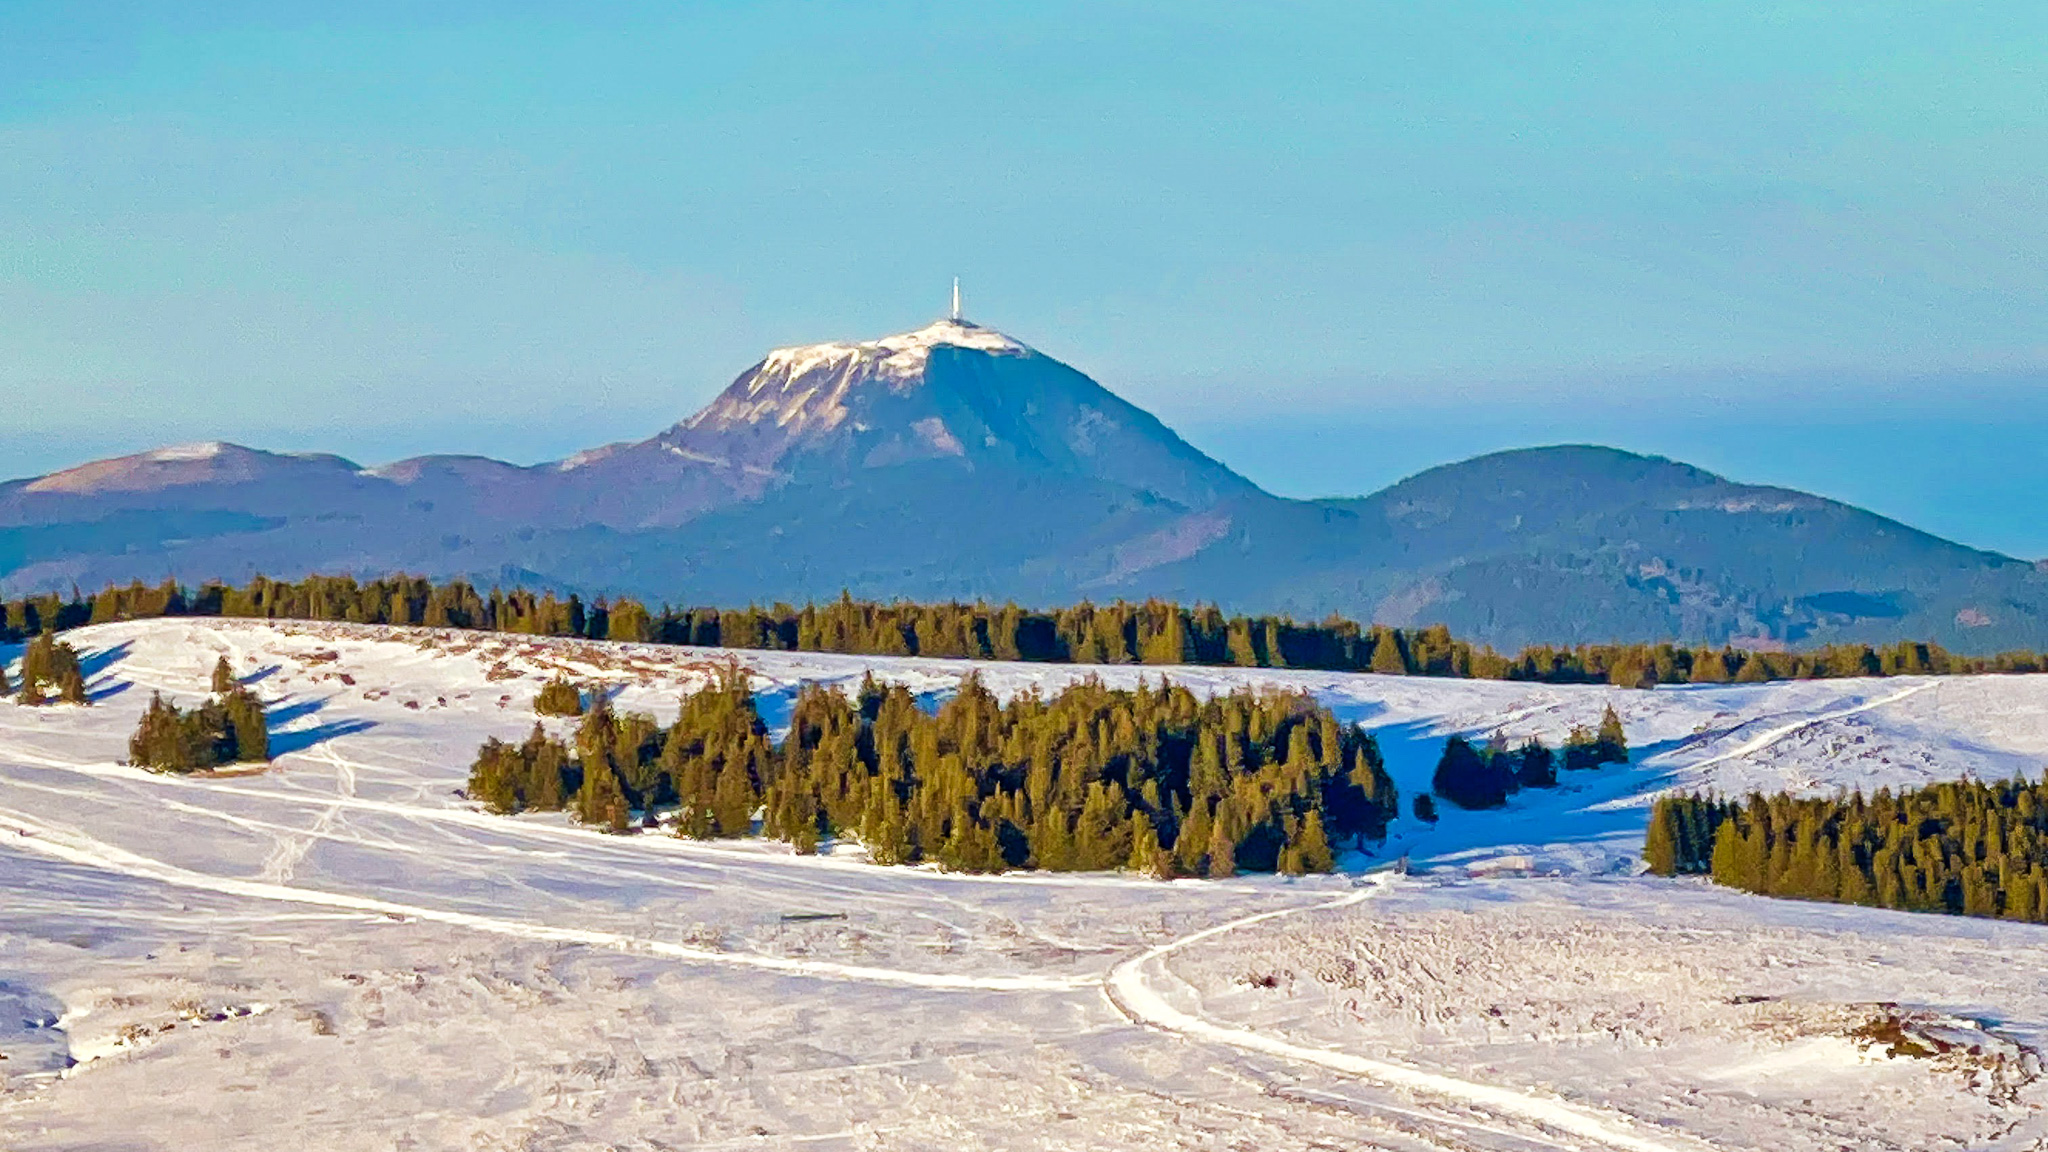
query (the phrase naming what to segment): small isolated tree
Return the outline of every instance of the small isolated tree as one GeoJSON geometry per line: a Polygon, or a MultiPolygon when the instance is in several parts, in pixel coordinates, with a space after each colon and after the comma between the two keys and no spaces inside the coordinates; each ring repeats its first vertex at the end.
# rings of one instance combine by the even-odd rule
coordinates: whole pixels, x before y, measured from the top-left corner
{"type": "Polygon", "coordinates": [[[1628,745],[1620,718],[1610,703],[1605,709],[1595,735],[1595,751],[1598,763],[1626,763],[1629,756],[1628,745]]]}
{"type": "Polygon", "coordinates": [[[1413,803],[1413,815],[1418,821],[1434,825],[1438,820],[1438,812],[1433,798],[1430,794],[1424,793],[1415,796],[1413,803]]]}
{"type": "Polygon", "coordinates": [[[225,655],[217,660],[211,674],[211,690],[214,695],[224,697],[237,687],[238,682],[225,655]]]}
{"type": "Polygon", "coordinates": [[[575,685],[564,677],[558,676],[542,686],[535,699],[534,708],[537,714],[553,716],[582,716],[585,710],[581,693],[575,685]]]}

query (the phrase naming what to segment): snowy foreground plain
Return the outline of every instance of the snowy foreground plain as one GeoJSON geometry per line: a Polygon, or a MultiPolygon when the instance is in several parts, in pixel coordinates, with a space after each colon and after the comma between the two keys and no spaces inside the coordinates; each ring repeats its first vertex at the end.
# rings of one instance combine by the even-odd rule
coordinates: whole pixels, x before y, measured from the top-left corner
{"type": "MultiPolygon", "coordinates": [[[[2048,929],[1785,902],[1632,875],[1649,797],[1668,787],[1823,789],[2034,772],[2048,755],[2048,678],[1909,679],[1628,691],[1326,674],[1188,669],[1169,674],[1205,692],[1249,681],[1305,688],[1378,734],[1405,797],[1422,790],[1446,734],[1561,737],[1615,703],[1637,756],[1489,814],[1451,813],[1433,830],[1402,819],[1389,843],[1330,878],[1160,882],[1115,876],[966,877],[862,863],[855,847],[807,860],[773,846],[598,835],[554,815],[496,818],[457,795],[478,742],[525,733],[533,691],[556,670],[618,687],[620,706],[672,716],[677,695],[735,656],[753,670],[771,721],[803,679],[855,682],[866,668],[942,696],[967,667],[959,662],[669,649],[334,625],[158,620],[75,632],[98,703],[89,709],[0,707],[0,1140],[9,1149],[1099,1148],[1604,1150],[2041,1148],[2048,1139],[2048,1086],[2034,1052],[2048,1042],[2048,929]],[[281,758],[269,772],[179,780],[123,767],[126,739],[151,691],[194,702],[221,653],[271,702],[281,758]],[[1369,871],[1407,853],[1414,875],[1369,871]]],[[[1056,685],[1088,669],[983,664],[996,691],[1056,685]]],[[[1112,683],[1134,683],[1139,669],[1097,669],[1112,683]]]]}

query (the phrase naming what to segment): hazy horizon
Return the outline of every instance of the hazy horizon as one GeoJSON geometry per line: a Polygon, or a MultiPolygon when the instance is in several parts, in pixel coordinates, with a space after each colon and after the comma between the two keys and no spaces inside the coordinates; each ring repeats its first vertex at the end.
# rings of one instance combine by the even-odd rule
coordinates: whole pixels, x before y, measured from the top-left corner
{"type": "Polygon", "coordinates": [[[2048,12],[2029,7],[1731,5],[1695,12],[1613,4],[1443,4],[1426,10],[1307,3],[1254,12],[1217,4],[1046,6],[986,12],[914,4],[615,7],[571,21],[542,6],[356,7],[344,15],[284,4],[169,15],[147,6],[16,5],[0,18],[1,104],[0,398],[10,403],[0,474],[22,476],[167,443],[213,438],[380,462],[430,452],[472,452],[529,462],[652,433],[693,411],[770,346],[898,332],[941,312],[952,275],[963,277],[969,313],[1079,367],[1273,492],[1296,496],[1364,494],[1422,468],[1506,447],[1593,441],[1842,499],[1965,543],[2028,557],[2048,555],[2048,470],[2034,447],[2048,430],[2048,190],[2048,12]]]}

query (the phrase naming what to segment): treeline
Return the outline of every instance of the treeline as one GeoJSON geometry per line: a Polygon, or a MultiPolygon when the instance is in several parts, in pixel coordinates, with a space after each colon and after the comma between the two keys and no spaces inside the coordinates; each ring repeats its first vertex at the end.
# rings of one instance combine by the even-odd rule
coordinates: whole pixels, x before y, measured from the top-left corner
{"type": "Polygon", "coordinates": [[[215,768],[229,763],[261,763],[270,760],[267,721],[263,704],[236,680],[224,657],[213,668],[210,698],[195,709],[181,710],[153,694],[129,745],[129,763],[155,771],[180,774],[215,768]]]}
{"type": "Polygon", "coordinates": [[[1238,666],[1647,687],[1659,684],[1747,682],[1831,677],[2044,671],[2048,657],[2034,651],[1965,658],[1928,643],[1834,645],[1797,653],[1661,644],[1534,646],[1512,656],[1456,639],[1442,626],[1400,629],[1336,618],[1308,624],[1282,616],[1227,616],[1214,606],[1148,601],[1039,610],[983,603],[878,603],[845,597],[823,604],[655,609],[629,598],[596,601],[406,577],[359,582],[351,577],[314,577],[292,583],[258,578],[239,588],[211,582],[191,591],[173,583],[112,587],[91,595],[30,597],[0,604],[0,641],[91,623],[170,615],[229,616],[412,625],[714,647],[1071,663],[1238,666]]]}
{"type": "MultiPolygon", "coordinates": [[[[1503,734],[1497,732],[1482,746],[1455,735],[1447,740],[1432,778],[1433,793],[1464,809],[1483,809],[1503,806],[1510,796],[1525,788],[1543,789],[1557,786],[1559,755],[1534,736],[1512,748],[1503,734]]],[[[1577,725],[1570,730],[1562,749],[1563,766],[1568,770],[1583,770],[1628,760],[1627,740],[1619,717],[1609,705],[1596,730],[1577,725]]],[[[1418,809],[1419,818],[1434,819],[1433,805],[1427,815],[1418,809]]]]}
{"type": "Polygon", "coordinates": [[[646,714],[616,712],[595,696],[569,742],[551,737],[538,723],[523,743],[485,742],[471,770],[468,793],[496,811],[567,809],[583,822],[621,832],[671,809],[676,834],[700,839],[766,834],[809,854],[831,838],[854,836],[878,863],[932,862],[960,871],[1130,869],[1158,876],[1326,872],[1340,847],[1382,837],[1399,800],[1373,739],[1303,694],[1245,689],[1206,699],[1170,683],[1113,690],[1090,678],[1047,699],[1034,691],[1002,701],[971,674],[936,712],[925,712],[907,688],[866,678],[855,696],[813,683],[799,690],[784,740],[772,742],[744,673],[735,668],[684,701],[676,721],[664,729],[646,714]]]}
{"type": "Polygon", "coordinates": [[[1650,871],[1660,875],[1707,874],[1717,883],[1761,894],[1917,911],[2048,922],[2048,783],[1950,781],[1896,794],[1882,789],[1868,799],[1859,792],[1827,798],[1752,795],[1740,802],[1694,795],[1660,798],[1654,809],[1643,852],[1650,871]]]}

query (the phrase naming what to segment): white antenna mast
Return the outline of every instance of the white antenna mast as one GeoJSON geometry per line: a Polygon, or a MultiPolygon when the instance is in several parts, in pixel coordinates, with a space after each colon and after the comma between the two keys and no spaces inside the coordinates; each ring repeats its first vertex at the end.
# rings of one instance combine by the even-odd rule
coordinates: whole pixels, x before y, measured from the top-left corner
{"type": "Polygon", "coordinates": [[[959,279],[956,275],[953,279],[951,309],[951,319],[957,322],[961,316],[961,309],[959,279]]]}

